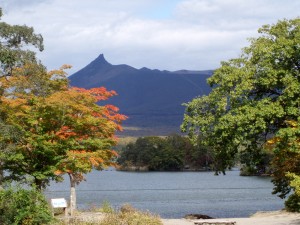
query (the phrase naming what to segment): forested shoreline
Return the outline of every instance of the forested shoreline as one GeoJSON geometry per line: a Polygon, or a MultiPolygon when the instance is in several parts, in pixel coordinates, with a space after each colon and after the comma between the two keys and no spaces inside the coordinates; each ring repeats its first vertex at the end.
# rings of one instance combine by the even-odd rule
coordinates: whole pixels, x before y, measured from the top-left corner
{"type": "MultiPolygon", "coordinates": [[[[118,165],[117,170],[126,171],[215,171],[214,158],[215,156],[213,151],[209,147],[202,145],[194,145],[187,136],[177,134],[173,134],[166,137],[156,136],[139,137],[134,141],[132,140],[128,143],[122,146],[118,151],[119,155],[117,161],[118,165]]],[[[233,161],[232,167],[236,167],[240,169],[241,176],[269,176],[271,173],[270,162],[273,158],[273,154],[264,151],[252,156],[246,152],[239,153],[233,161]]]]}
{"type": "Polygon", "coordinates": [[[167,137],[154,137],[156,136],[142,137],[138,138],[135,143],[133,142],[126,145],[119,153],[118,163],[119,165],[119,170],[139,171],[172,171],[195,170],[210,170],[212,163],[212,152],[203,146],[194,146],[187,137],[181,136],[177,134],[174,134],[167,137]]]}

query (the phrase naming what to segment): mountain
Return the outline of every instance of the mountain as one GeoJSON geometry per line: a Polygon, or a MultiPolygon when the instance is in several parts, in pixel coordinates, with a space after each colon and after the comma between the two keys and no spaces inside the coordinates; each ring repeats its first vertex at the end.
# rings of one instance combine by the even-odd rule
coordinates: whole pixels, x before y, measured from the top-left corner
{"type": "Polygon", "coordinates": [[[205,80],[212,75],[213,70],[201,71],[195,71],[183,70],[171,72],[167,71],[153,70],[146,68],[137,69],[124,64],[120,65],[113,65],[106,61],[102,53],[97,58],[85,67],[69,77],[71,85],[79,87],[88,88],[104,86],[109,90],[114,90],[119,94],[106,102],[115,105],[120,108],[120,112],[129,117],[124,123],[125,131],[121,135],[165,135],[174,132],[179,132],[179,127],[182,122],[184,111],[183,103],[188,102],[197,96],[208,94],[211,90],[205,80]]]}

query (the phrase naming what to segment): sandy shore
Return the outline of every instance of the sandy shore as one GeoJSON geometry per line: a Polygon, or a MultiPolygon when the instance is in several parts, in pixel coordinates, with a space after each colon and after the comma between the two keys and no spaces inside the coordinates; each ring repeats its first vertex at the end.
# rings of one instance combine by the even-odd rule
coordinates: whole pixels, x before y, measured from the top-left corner
{"type": "Polygon", "coordinates": [[[198,221],[202,221],[202,222],[206,221],[211,222],[232,221],[236,222],[236,225],[300,225],[300,213],[290,213],[283,211],[274,211],[270,212],[259,212],[248,218],[229,218],[223,219],[219,218],[219,219],[202,220],[198,220],[176,219],[162,219],[164,225],[194,225],[194,222],[198,221]]]}
{"type": "MultiPolygon", "coordinates": [[[[248,218],[223,218],[204,220],[180,219],[161,219],[164,225],[194,225],[194,222],[200,221],[203,222],[207,221],[208,222],[222,222],[220,221],[236,222],[235,225],[300,225],[300,213],[291,213],[281,210],[283,211],[260,212],[255,213],[255,214],[248,218]]],[[[91,222],[98,222],[103,219],[105,215],[104,213],[90,212],[82,212],[77,214],[74,218],[82,221],[91,222]]],[[[62,220],[65,217],[61,217],[62,220]]]]}

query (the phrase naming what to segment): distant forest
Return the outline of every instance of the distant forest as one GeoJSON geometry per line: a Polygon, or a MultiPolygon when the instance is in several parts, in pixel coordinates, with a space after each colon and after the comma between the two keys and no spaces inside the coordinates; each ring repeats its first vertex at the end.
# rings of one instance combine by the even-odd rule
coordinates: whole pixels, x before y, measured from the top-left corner
{"type": "MultiPolygon", "coordinates": [[[[211,148],[199,144],[195,146],[188,137],[175,134],[165,137],[154,136],[142,137],[135,139],[130,138],[129,141],[118,148],[119,157],[118,158],[119,170],[130,171],[205,171],[214,170],[218,163],[215,159],[214,152],[211,148]]],[[[270,167],[270,162],[274,155],[270,152],[262,151],[255,154],[250,154],[247,152],[242,152],[236,156],[234,160],[232,160],[231,167],[238,166],[241,168],[241,176],[266,175],[271,174],[270,167]]]]}
{"type": "Polygon", "coordinates": [[[141,137],[137,139],[135,143],[129,143],[119,152],[120,156],[118,162],[120,166],[119,170],[146,171],[171,171],[194,170],[209,170],[212,163],[212,156],[211,151],[203,146],[193,146],[187,137],[180,136],[180,135],[175,134],[167,137],[141,137]]]}

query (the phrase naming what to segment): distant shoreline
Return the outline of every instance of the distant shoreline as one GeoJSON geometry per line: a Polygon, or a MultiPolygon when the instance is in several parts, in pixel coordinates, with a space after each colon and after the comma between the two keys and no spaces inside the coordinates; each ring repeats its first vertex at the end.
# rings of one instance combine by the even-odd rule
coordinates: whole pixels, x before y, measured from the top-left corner
{"type": "Polygon", "coordinates": [[[191,169],[173,170],[149,170],[148,166],[139,166],[141,167],[136,166],[133,166],[129,167],[123,167],[117,168],[117,171],[130,172],[214,172],[210,169],[191,169]]]}

